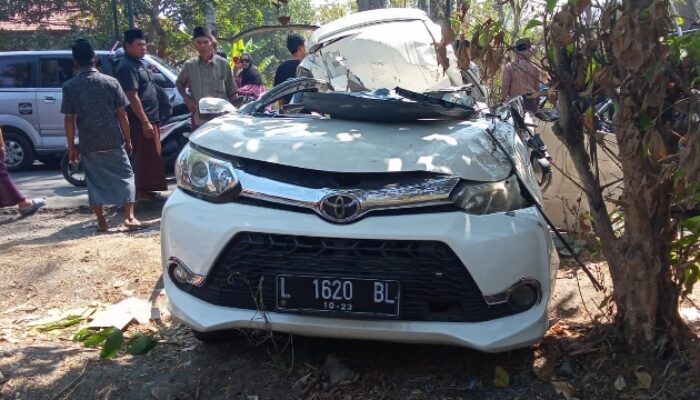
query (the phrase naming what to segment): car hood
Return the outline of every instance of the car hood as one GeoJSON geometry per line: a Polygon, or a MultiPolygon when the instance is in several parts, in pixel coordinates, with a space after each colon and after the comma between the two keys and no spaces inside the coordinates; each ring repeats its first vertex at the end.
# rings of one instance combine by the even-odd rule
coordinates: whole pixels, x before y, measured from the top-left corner
{"type": "MultiPolygon", "coordinates": [[[[511,167],[506,156],[499,152],[485,131],[490,125],[490,121],[484,119],[472,121],[419,121],[402,124],[379,124],[311,117],[276,118],[256,117],[237,113],[233,113],[208,122],[189,137],[191,142],[203,148],[237,157],[308,169],[336,172],[370,173],[377,172],[421,171],[448,174],[475,181],[496,181],[504,179],[511,173],[511,167]]],[[[515,135],[511,125],[500,122],[493,131],[507,150],[513,154],[515,146],[515,135]]]]}

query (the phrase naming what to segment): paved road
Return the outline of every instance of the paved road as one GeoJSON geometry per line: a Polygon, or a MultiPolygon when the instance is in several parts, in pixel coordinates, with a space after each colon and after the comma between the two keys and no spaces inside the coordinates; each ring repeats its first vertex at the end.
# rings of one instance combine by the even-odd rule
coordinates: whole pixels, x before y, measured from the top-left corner
{"type": "MultiPolygon", "coordinates": [[[[70,208],[88,205],[87,192],[87,188],[78,188],[68,183],[63,177],[59,169],[49,168],[36,162],[30,171],[12,173],[12,178],[26,197],[30,198],[43,197],[47,199],[47,208],[70,208]]],[[[169,180],[169,185],[172,191],[175,184],[174,180],[169,180]]]]}

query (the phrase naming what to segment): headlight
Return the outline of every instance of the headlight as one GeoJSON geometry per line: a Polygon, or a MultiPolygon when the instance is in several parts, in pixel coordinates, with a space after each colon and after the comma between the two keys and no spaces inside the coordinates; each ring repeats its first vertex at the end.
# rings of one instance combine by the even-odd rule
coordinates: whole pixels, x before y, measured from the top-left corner
{"type": "Polygon", "coordinates": [[[178,157],[175,168],[175,174],[178,186],[183,189],[201,197],[205,197],[211,200],[219,197],[225,194],[237,195],[240,190],[239,182],[233,164],[229,161],[218,159],[197,150],[188,145],[183,150],[178,157]]]}
{"type": "Polygon", "coordinates": [[[484,214],[508,211],[527,207],[531,204],[521,195],[519,185],[515,176],[511,176],[505,180],[496,182],[478,182],[463,181],[459,183],[450,196],[451,200],[457,205],[469,213],[474,214],[484,214]]]}

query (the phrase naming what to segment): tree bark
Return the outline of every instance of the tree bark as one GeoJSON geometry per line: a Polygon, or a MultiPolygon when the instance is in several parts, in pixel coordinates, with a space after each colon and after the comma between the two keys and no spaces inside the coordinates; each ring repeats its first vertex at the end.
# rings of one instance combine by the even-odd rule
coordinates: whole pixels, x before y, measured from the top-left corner
{"type": "Polygon", "coordinates": [[[602,190],[596,171],[595,148],[587,152],[582,111],[576,97],[584,90],[576,84],[577,62],[584,62],[579,58],[574,59],[563,45],[558,45],[554,72],[560,85],[558,103],[560,118],[555,127],[555,133],[568,149],[585,191],[596,232],[601,240],[601,246],[608,262],[614,287],[613,298],[617,307],[616,324],[630,351],[663,353],[670,343],[683,337],[686,332],[678,311],[680,286],[675,283],[670,257],[671,247],[675,232],[671,216],[674,168],[663,164],[657,151],[670,148],[668,131],[664,136],[663,108],[670,74],[665,71],[668,52],[658,38],[664,35],[666,25],[659,18],[652,23],[642,12],[649,4],[649,0],[627,0],[623,4],[621,21],[625,23],[624,35],[606,38],[603,43],[612,54],[622,54],[611,59],[611,70],[621,84],[618,88],[606,88],[611,96],[618,96],[619,106],[616,112],[614,123],[623,175],[624,232],[620,238],[616,235],[603,199],[602,190]],[[620,46],[620,39],[633,38],[635,47],[620,46]]]}
{"type": "Polygon", "coordinates": [[[387,0],[357,0],[358,7],[358,11],[365,11],[373,9],[386,8],[387,4],[387,0]]]}

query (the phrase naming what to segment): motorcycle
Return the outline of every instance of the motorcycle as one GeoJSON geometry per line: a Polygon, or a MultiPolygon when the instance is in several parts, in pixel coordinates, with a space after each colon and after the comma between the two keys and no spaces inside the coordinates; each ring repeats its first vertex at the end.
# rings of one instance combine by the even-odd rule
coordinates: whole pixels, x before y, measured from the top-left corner
{"type": "MultiPolygon", "coordinates": [[[[188,138],[192,131],[191,119],[189,113],[180,113],[177,115],[173,115],[160,126],[160,138],[163,163],[167,174],[174,170],[175,163],[178,155],[182,149],[188,142],[188,138]]],[[[61,160],[61,171],[66,181],[77,187],[86,187],[85,172],[81,162],[74,164],[70,163],[68,151],[66,151],[61,160]]]]}

